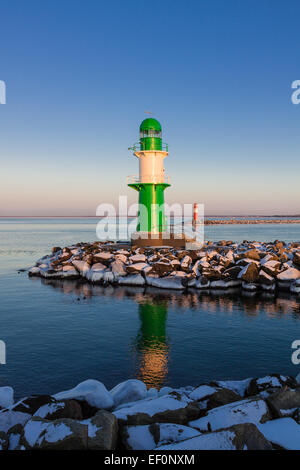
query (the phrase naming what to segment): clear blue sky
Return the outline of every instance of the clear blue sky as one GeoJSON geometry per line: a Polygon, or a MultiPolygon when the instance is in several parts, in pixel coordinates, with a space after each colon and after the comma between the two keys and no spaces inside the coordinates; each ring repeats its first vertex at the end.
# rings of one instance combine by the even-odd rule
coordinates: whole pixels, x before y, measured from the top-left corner
{"type": "Polygon", "coordinates": [[[136,200],[136,193],[126,186],[126,175],[138,173],[138,160],[126,149],[138,139],[138,125],[149,109],[162,122],[165,141],[169,143],[170,156],[164,161],[173,186],[165,192],[167,202],[204,202],[206,214],[257,214],[300,213],[299,190],[300,107],[291,103],[291,82],[300,78],[300,1],[242,0],[188,0],[70,1],[63,0],[27,1],[3,0],[0,6],[0,79],[7,83],[7,105],[0,105],[0,215],[18,215],[95,214],[96,206],[102,202],[116,202],[119,194],[128,195],[131,203],[136,200]]]}

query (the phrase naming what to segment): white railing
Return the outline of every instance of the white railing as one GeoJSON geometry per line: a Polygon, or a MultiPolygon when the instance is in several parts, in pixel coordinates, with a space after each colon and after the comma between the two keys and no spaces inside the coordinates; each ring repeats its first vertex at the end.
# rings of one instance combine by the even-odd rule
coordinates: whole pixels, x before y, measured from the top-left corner
{"type": "Polygon", "coordinates": [[[146,183],[159,184],[170,184],[170,178],[168,175],[160,176],[149,175],[145,175],[141,178],[137,175],[131,175],[127,176],[127,185],[132,184],[146,183]]]}

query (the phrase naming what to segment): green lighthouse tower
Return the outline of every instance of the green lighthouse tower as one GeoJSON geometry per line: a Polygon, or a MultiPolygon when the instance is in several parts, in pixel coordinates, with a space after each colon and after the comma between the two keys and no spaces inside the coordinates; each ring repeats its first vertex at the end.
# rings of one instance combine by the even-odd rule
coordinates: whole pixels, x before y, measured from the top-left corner
{"type": "Polygon", "coordinates": [[[164,211],[164,190],[170,186],[169,178],[165,174],[163,163],[164,158],[168,156],[168,145],[162,143],[162,130],[161,125],[155,118],[147,118],[140,124],[140,141],[130,148],[135,156],[139,159],[139,176],[128,176],[128,186],[139,192],[139,203],[138,220],[136,238],[150,241],[149,245],[156,244],[150,242],[156,240],[161,240],[163,233],[167,231],[167,226],[164,211]]]}

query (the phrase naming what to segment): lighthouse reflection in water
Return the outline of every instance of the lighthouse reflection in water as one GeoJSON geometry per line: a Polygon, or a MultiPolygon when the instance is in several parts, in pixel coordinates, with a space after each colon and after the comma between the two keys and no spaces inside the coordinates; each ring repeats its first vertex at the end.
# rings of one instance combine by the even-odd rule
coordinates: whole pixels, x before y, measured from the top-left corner
{"type": "Polygon", "coordinates": [[[169,349],[166,334],[167,306],[166,302],[159,302],[155,303],[148,300],[144,303],[139,303],[139,316],[141,325],[137,340],[136,348],[139,356],[139,367],[138,378],[148,385],[159,389],[163,385],[168,372],[168,355],[169,349]]]}
{"type": "MultiPolygon", "coordinates": [[[[30,278],[31,282],[40,285],[39,296],[48,299],[51,308],[42,313],[33,311],[30,336],[24,335],[28,355],[39,363],[44,362],[47,373],[31,375],[35,381],[34,386],[23,379],[22,370],[18,370],[18,388],[24,396],[29,387],[41,390],[49,390],[54,393],[61,389],[67,389],[88,378],[94,378],[103,382],[108,389],[129,378],[137,378],[144,381],[148,388],[160,388],[167,385],[174,387],[191,385],[229,378],[233,380],[266,375],[272,370],[279,371],[284,370],[286,374],[295,375],[296,371],[291,361],[291,344],[300,325],[300,303],[298,298],[287,295],[241,293],[238,289],[208,292],[193,290],[186,292],[169,291],[160,289],[125,286],[105,286],[82,283],[77,280],[67,281],[30,278]],[[47,333],[42,342],[39,338],[42,330],[47,333]]],[[[17,376],[9,361],[5,371],[8,378],[17,376]]]]}

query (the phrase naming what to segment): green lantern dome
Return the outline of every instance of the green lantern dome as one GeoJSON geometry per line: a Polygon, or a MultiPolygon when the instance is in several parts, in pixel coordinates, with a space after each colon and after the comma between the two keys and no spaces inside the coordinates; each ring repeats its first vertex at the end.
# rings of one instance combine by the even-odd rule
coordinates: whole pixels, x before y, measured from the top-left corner
{"type": "Polygon", "coordinates": [[[152,118],[148,118],[144,120],[143,120],[140,126],[140,131],[151,130],[159,132],[162,130],[161,125],[156,119],[152,118]]]}

